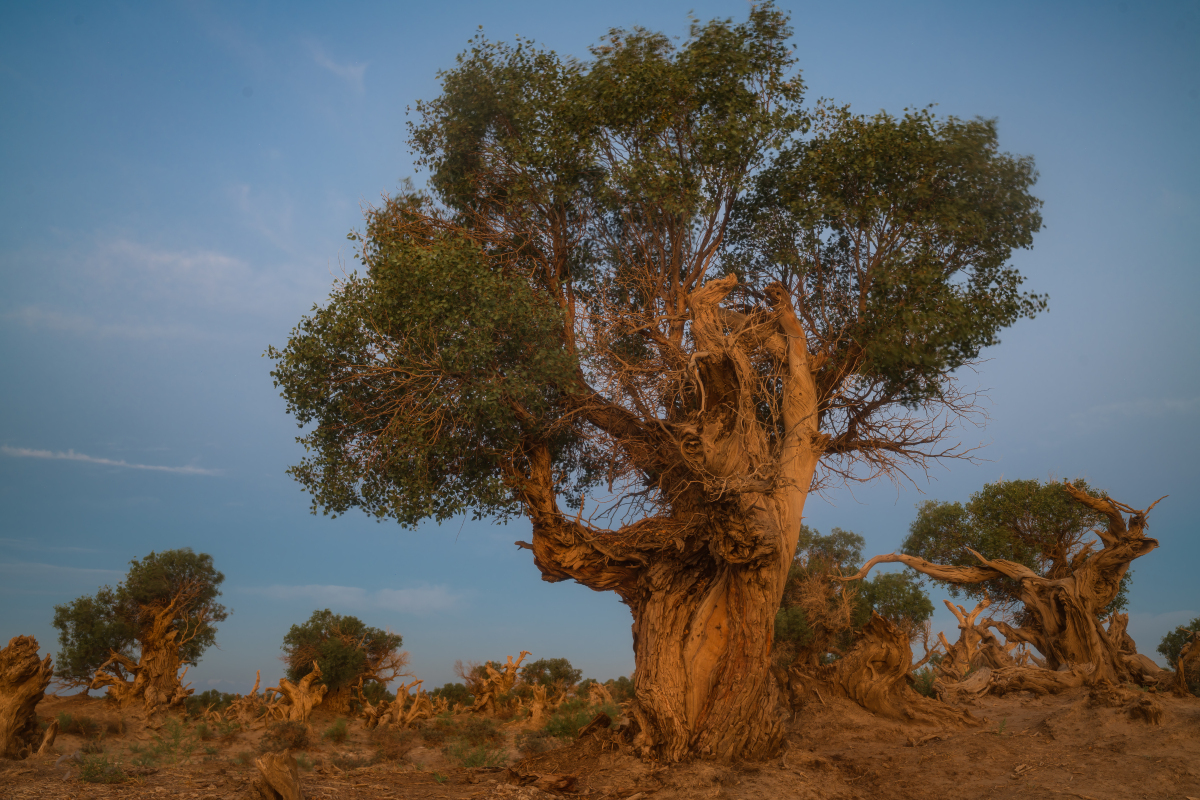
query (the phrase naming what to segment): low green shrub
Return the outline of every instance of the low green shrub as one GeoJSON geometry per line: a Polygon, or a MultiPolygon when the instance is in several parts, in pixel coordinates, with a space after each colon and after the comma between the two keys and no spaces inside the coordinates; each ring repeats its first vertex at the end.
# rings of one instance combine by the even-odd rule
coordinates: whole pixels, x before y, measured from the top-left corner
{"type": "Polygon", "coordinates": [[[377,749],[377,759],[381,761],[398,761],[416,746],[419,732],[409,729],[398,730],[389,728],[376,728],[372,733],[372,740],[377,749]]]}
{"type": "Polygon", "coordinates": [[[238,695],[230,693],[224,693],[214,689],[210,689],[199,694],[192,695],[184,700],[184,710],[187,715],[194,718],[200,716],[210,708],[219,712],[227,708],[238,695]]]}
{"type": "Polygon", "coordinates": [[[536,730],[532,731],[524,731],[517,734],[515,738],[515,746],[520,753],[527,757],[545,753],[562,745],[562,740],[550,735],[544,730],[536,730]]]}
{"type": "Polygon", "coordinates": [[[348,736],[348,727],[346,719],[338,719],[324,731],[321,738],[329,740],[337,744],[345,742],[348,736]]]}
{"type": "Polygon", "coordinates": [[[620,714],[619,710],[615,705],[607,704],[593,706],[581,699],[572,699],[562,703],[549,718],[542,730],[549,736],[560,738],[575,738],[580,730],[594,719],[599,713],[606,713],[614,722],[620,714]]]}
{"type": "Polygon", "coordinates": [[[450,760],[458,762],[463,768],[492,767],[503,766],[507,761],[503,747],[498,747],[485,744],[473,746],[464,741],[458,741],[443,748],[443,752],[450,760]]]}
{"type": "Polygon", "coordinates": [[[912,685],[914,690],[924,696],[932,698],[936,696],[934,685],[937,675],[930,667],[924,667],[912,674],[912,685]]]}
{"type": "Polygon", "coordinates": [[[119,761],[110,761],[106,756],[100,755],[83,756],[79,777],[81,781],[92,783],[103,783],[108,784],[124,782],[127,777],[119,761]]]}

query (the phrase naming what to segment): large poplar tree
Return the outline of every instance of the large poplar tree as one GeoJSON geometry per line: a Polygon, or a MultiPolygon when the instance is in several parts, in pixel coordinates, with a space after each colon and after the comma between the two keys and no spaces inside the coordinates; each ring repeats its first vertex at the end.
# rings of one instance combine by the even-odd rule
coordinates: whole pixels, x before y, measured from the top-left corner
{"type": "Polygon", "coordinates": [[[769,4],[753,7],[747,21],[696,23],[683,41],[641,29],[611,31],[584,61],[530,45],[476,41],[442,77],[441,96],[418,105],[411,142],[429,176],[428,194],[406,190],[370,212],[358,241],[365,273],[345,278],[273,355],[276,380],[301,426],[309,456],[290,471],[312,494],[315,509],[337,514],[354,507],[410,525],[460,514],[530,519],[533,560],[547,581],[571,580],[618,595],[632,610],[635,659],[634,742],[659,759],[763,757],[778,750],[784,725],[769,667],[773,627],[811,487],[825,478],[867,479],[963,452],[944,438],[971,402],[951,377],[1007,326],[1040,307],[1008,260],[1040,227],[1032,161],[999,152],[994,122],[939,119],[925,111],[863,117],[839,107],[804,108],[785,15],[769,4]]]}

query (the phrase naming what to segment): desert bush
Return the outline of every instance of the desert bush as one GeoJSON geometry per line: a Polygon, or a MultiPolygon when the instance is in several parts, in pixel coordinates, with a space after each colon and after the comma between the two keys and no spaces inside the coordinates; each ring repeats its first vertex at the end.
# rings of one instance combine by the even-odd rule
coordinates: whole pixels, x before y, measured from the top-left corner
{"type": "Polygon", "coordinates": [[[85,754],[102,754],[106,751],[103,742],[99,739],[90,739],[85,742],[80,749],[81,752],[85,754]]]}
{"type": "Polygon", "coordinates": [[[295,756],[295,760],[299,768],[307,771],[311,771],[313,767],[313,762],[310,761],[305,754],[301,753],[295,756]]]}
{"type": "Polygon", "coordinates": [[[604,684],[614,699],[618,703],[627,702],[633,699],[635,694],[634,687],[632,680],[625,676],[621,676],[614,680],[612,678],[604,684]]]}
{"type": "Polygon", "coordinates": [[[377,760],[382,760],[382,756],[378,755],[374,758],[369,758],[362,756],[347,754],[337,754],[329,761],[332,765],[344,771],[366,767],[373,765],[377,760]]]}
{"type": "Polygon", "coordinates": [[[503,766],[507,760],[502,746],[486,745],[472,746],[463,741],[446,746],[442,752],[451,760],[457,762],[464,768],[493,767],[503,766]]]}
{"type": "Polygon", "coordinates": [[[434,698],[446,698],[452,706],[457,702],[465,706],[471,706],[476,699],[467,686],[462,683],[447,683],[441,687],[435,689],[429,694],[434,698]]]}
{"type": "Polygon", "coordinates": [[[582,671],[574,668],[566,658],[553,658],[551,659],[541,659],[528,663],[521,667],[519,674],[522,682],[531,685],[571,687],[578,683],[582,676],[582,671]]]}
{"type": "Polygon", "coordinates": [[[224,693],[214,689],[210,689],[202,693],[189,696],[184,702],[184,712],[191,717],[199,717],[211,707],[214,711],[220,712],[227,708],[239,695],[231,693],[224,693]]]}
{"type": "Polygon", "coordinates": [[[111,761],[104,755],[89,755],[83,757],[79,777],[81,781],[92,783],[104,783],[108,784],[124,782],[127,777],[119,761],[111,761]]]}
{"type": "Polygon", "coordinates": [[[937,676],[933,669],[929,667],[925,667],[912,674],[912,688],[920,694],[931,698],[936,696],[934,682],[937,676]]]}
{"type": "Polygon", "coordinates": [[[377,759],[381,761],[398,761],[408,754],[417,744],[418,732],[411,729],[396,730],[388,728],[384,729],[376,728],[372,733],[372,741],[376,748],[377,759]]]}
{"type": "Polygon", "coordinates": [[[307,726],[301,722],[282,721],[271,724],[268,728],[260,743],[260,752],[277,752],[303,749],[309,745],[308,730],[307,726]]]}
{"type": "Polygon", "coordinates": [[[522,755],[528,757],[544,753],[562,745],[562,740],[552,736],[543,729],[541,730],[525,731],[518,733],[515,739],[515,746],[522,755]]]}
{"type": "Polygon", "coordinates": [[[619,708],[612,704],[592,705],[581,699],[571,699],[562,703],[549,718],[542,730],[547,736],[559,738],[574,738],[582,728],[592,721],[599,713],[606,713],[614,722],[620,713],[619,708]]]}
{"type": "Polygon", "coordinates": [[[254,762],[254,752],[248,751],[242,751],[234,755],[231,760],[236,766],[248,766],[254,762]]]}
{"type": "Polygon", "coordinates": [[[337,719],[334,723],[327,728],[322,735],[322,738],[329,740],[337,744],[343,743],[348,738],[348,728],[346,719],[337,719]]]}
{"type": "Polygon", "coordinates": [[[102,729],[101,725],[89,717],[77,717],[65,712],[61,712],[57,715],[60,733],[75,735],[85,738],[92,738],[98,735],[102,729]]]}

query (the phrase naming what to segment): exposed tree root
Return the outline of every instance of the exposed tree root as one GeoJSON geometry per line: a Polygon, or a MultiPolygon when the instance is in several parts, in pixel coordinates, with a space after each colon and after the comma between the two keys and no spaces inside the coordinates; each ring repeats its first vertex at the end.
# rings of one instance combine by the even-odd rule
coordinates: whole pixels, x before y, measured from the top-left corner
{"type": "Polygon", "coordinates": [[[34,637],[20,636],[11,639],[6,647],[0,651],[0,756],[10,759],[21,759],[31,754],[40,737],[35,709],[52,677],[52,659],[48,654],[43,660],[38,657],[38,643],[34,637]]]}
{"type": "Polygon", "coordinates": [[[797,663],[787,670],[786,682],[793,710],[801,707],[810,694],[824,701],[824,696],[838,696],[850,699],[869,711],[891,719],[961,725],[978,723],[970,714],[919,694],[909,686],[912,656],[907,636],[891,622],[877,614],[873,614],[854,647],[833,664],[814,668],[797,663]]]}

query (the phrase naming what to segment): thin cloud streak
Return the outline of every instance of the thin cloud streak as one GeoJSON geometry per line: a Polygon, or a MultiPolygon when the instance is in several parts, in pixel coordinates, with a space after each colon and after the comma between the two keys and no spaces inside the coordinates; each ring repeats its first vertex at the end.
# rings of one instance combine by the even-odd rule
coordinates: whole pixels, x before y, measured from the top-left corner
{"type": "Polygon", "coordinates": [[[3,453],[12,457],[75,461],[131,469],[156,471],[176,474],[218,476],[221,471],[191,466],[178,467],[130,463],[126,461],[95,457],[69,450],[65,452],[12,447],[5,445],[0,448],[3,453]]]}
{"type": "Polygon", "coordinates": [[[266,587],[244,588],[246,592],[284,601],[306,600],[321,606],[356,609],[374,609],[413,614],[450,610],[460,605],[463,598],[441,585],[400,589],[386,589],[370,592],[362,588],[333,585],[274,585],[266,587]]]}
{"type": "Polygon", "coordinates": [[[340,64],[332,60],[319,46],[310,43],[309,47],[314,61],[319,65],[338,77],[346,81],[356,93],[361,94],[365,91],[364,80],[367,63],[352,63],[340,64]]]}

